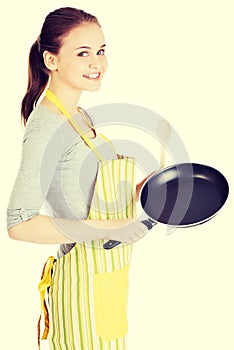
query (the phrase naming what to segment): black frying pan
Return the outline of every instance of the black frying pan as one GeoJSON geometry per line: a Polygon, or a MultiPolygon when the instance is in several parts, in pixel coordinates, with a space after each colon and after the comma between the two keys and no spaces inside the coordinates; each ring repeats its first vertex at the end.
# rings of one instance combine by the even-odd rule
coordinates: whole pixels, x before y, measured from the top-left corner
{"type": "MultiPolygon", "coordinates": [[[[150,229],[157,223],[167,224],[173,227],[187,227],[201,224],[209,220],[216,215],[225,202],[228,196],[229,188],[227,180],[219,171],[212,167],[205,165],[193,163],[182,163],[164,169],[154,174],[146,181],[141,190],[140,195],[140,199],[141,205],[144,211],[148,216],[147,220],[141,221],[150,229]]],[[[111,249],[122,242],[111,240],[104,244],[104,249],[111,249]]]]}

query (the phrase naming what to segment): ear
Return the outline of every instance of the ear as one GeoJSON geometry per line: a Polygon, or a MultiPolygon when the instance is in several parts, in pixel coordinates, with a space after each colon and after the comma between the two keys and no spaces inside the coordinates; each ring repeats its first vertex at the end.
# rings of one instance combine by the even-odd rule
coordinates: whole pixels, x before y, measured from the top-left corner
{"type": "Polygon", "coordinates": [[[57,69],[57,57],[53,54],[48,51],[44,51],[43,54],[44,63],[48,70],[53,71],[57,69]]]}

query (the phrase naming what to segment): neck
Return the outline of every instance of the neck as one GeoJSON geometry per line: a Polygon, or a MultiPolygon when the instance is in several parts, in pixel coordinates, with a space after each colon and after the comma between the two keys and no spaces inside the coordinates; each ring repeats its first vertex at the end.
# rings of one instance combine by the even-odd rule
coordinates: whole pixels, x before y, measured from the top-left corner
{"type": "Polygon", "coordinates": [[[61,102],[70,114],[72,115],[77,113],[77,105],[82,92],[82,90],[73,89],[67,86],[61,84],[57,85],[53,84],[53,82],[51,82],[49,86],[49,90],[56,95],[56,96],[61,102]]]}

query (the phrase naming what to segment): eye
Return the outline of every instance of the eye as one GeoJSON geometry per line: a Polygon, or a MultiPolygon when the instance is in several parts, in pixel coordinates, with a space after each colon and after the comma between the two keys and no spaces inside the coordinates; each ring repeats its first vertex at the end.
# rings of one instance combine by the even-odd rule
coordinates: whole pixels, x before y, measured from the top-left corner
{"type": "Polygon", "coordinates": [[[82,51],[84,52],[80,52],[77,56],[83,57],[87,57],[88,56],[88,52],[86,51],[82,51]]]}
{"type": "Polygon", "coordinates": [[[99,55],[104,55],[105,54],[105,50],[104,49],[100,49],[97,53],[99,55]]]}

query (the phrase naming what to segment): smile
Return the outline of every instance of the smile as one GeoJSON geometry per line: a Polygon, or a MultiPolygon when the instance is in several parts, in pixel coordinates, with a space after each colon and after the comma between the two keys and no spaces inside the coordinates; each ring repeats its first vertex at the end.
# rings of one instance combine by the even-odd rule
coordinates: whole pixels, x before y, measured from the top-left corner
{"type": "Polygon", "coordinates": [[[98,73],[86,74],[85,74],[82,76],[88,79],[96,79],[100,78],[101,73],[99,71],[98,73]]]}

